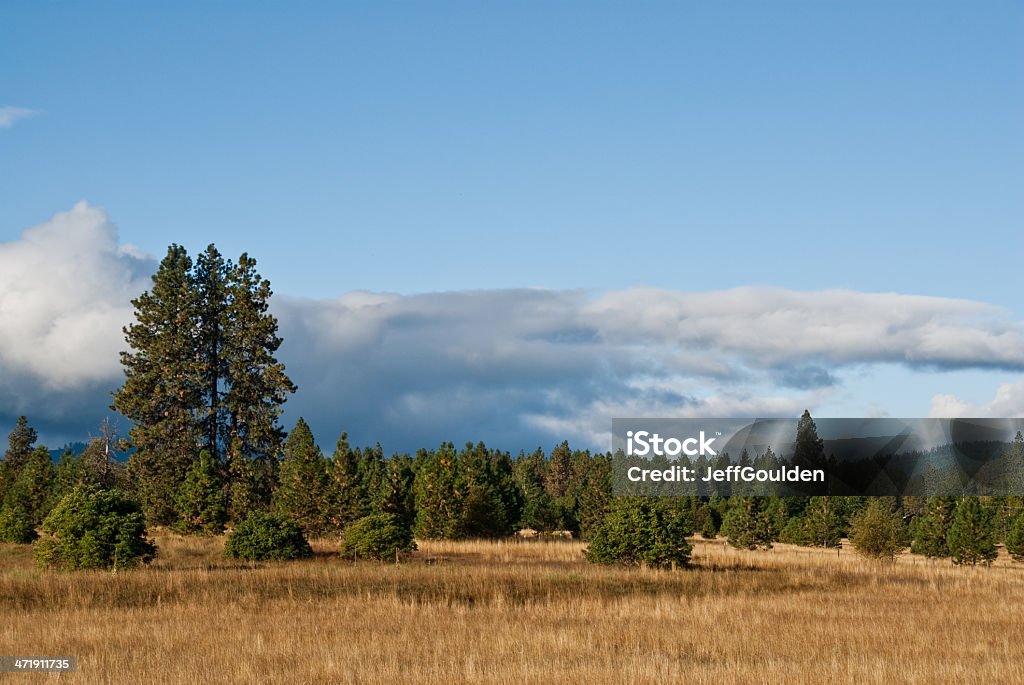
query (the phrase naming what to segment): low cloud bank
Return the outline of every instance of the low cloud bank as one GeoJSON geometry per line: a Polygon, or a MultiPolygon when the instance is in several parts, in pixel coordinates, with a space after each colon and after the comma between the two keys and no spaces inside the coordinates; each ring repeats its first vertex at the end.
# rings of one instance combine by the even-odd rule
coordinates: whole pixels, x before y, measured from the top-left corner
{"type": "MultiPolygon", "coordinates": [[[[288,421],[304,415],[327,445],[345,428],[358,441],[381,439],[387,449],[408,450],[442,440],[478,440],[516,449],[568,438],[603,449],[613,416],[794,415],[830,396],[844,367],[888,362],[933,371],[969,368],[1024,371],[1024,326],[999,308],[977,301],[843,290],[810,292],[748,287],[707,293],[640,288],[603,293],[533,289],[449,292],[415,295],[351,292],[334,299],[307,299],[276,295],[273,304],[285,342],[279,353],[300,390],[288,404],[288,421]]],[[[132,318],[131,299],[149,287],[157,261],[120,242],[116,228],[104,211],[82,202],[0,247],[0,419],[9,423],[22,412],[63,440],[93,432],[121,378],[118,353],[125,346],[121,330],[132,318]]],[[[1024,411],[1024,383],[1002,386],[993,402],[976,407],[947,394],[933,399],[933,414],[1015,415],[1024,411]]]]}

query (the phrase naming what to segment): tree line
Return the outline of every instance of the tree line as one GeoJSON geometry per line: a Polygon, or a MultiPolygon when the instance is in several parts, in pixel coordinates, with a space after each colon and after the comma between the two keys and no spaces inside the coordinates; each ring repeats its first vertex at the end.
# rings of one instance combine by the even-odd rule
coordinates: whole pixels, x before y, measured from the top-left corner
{"type": "MultiPolygon", "coordinates": [[[[127,503],[137,507],[147,526],[169,526],[184,534],[216,534],[241,527],[254,516],[279,516],[306,537],[337,535],[359,523],[362,530],[396,526],[419,538],[498,538],[525,529],[542,532],[565,531],[591,542],[591,559],[618,563],[685,564],[689,553],[686,535],[723,536],[734,546],[747,549],[769,548],[775,541],[833,548],[845,537],[879,557],[909,545],[913,551],[962,563],[990,562],[1000,541],[1017,557],[1024,556],[1024,504],[1019,497],[919,498],[700,496],[665,498],[612,497],[612,454],[572,449],[566,441],[550,450],[512,455],[477,442],[458,447],[449,442],[411,454],[386,455],[380,445],[353,447],[343,432],[328,456],[314,440],[312,428],[301,418],[288,433],[279,425],[283,403],[296,388],[275,356],[282,341],[269,306],[272,289],[246,253],[233,263],[211,245],[193,261],[184,248],[172,244],[152,280],[152,288],[134,300],[135,321],[123,329],[129,349],[120,356],[126,380],[113,394],[112,407],[132,421],[127,437],[120,440],[107,425],[80,455],[66,450],[55,464],[24,416],[17,420],[0,466],[0,540],[29,543],[59,505],[74,493],[82,507],[94,506],[81,492],[118,493],[104,505],[131,518],[127,503]],[[129,453],[126,464],[112,457],[116,452],[129,453]]],[[[806,411],[797,426],[795,459],[804,464],[821,464],[824,456],[813,419],[806,411]]],[[[1024,440],[1018,432],[1013,448],[1024,463],[1024,440]]]]}

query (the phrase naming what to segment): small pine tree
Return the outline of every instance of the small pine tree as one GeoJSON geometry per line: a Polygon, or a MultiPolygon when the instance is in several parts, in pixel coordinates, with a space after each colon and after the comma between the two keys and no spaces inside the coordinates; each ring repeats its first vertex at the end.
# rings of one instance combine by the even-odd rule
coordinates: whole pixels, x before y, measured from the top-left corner
{"type": "Polygon", "coordinates": [[[325,534],[330,530],[329,513],[329,489],[327,477],[327,461],[315,442],[310,426],[300,417],[288,437],[280,466],[279,485],[273,497],[278,511],[300,525],[307,534],[312,536],[325,534]]]}
{"type": "Polygon", "coordinates": [[[989,564],[996,558],[997,554],[991,515],[982,505],[977,497],[964,497],[958,502],[947,539],[947,545],[954,563],[974,565],[980,563],[989,564]]]}
{"type": "Polygon", "coordinates": [[[416,511],[414,531],[417,538],[434,539],[450,539],[459,537],[462,531],[463,501],[464,492],[460,488],[461,481],[456,452],[451,442],[441,444],[437,450],[428,451],[422,450],[418,453],[414,464],[415,474],[414,484],[416,511]]]}
{"type": "Polygon", "coordinates": [[[688,565],[692,547],[686,539],[692,532],[692,524],[683,510],[664,498],[624,497],[612,500],[609,510],[595,532],[585,553],[587,559],[594,563],[660,567],[688,565]]]}
{"type": "Polygon", "coordinates": [[[0,510],[0,542],[23,544],[32,543],[38,536],[31,518],[23,508],[6,504],[0,510]]]}
{"type": "Polygon", "coordinates": [[[1017,515],[1014,523],[1011,527],[1007,536],[1006,543],[1007,550],[1014,560],[1019,561],[1024,561],[1024,513],[1017,515]]]}
{"type": "Polygon", "coordinates": [[[147,538],[144,517],[139,506],[117,491],[99,489],[93,486],[84,486],[76,488],[59,502],[43,523],[43,535],[35,544],[36,559],[42,567],[70,570],[81,569],[115,569],[130,568],[151,561],[156,553],[156,546],[147,538]]]}
{"type": "Polygon", "coordinates": [[[929,498],[922,513],[914,519],[911,528],[912,536],[911,551],[916,554],[920,554],[930,558],[944,558],[950,556],[946,541],[956,507],[956,500],[952,497],[936,497],[929,498]]]}
{"type": "Polygon", "coordinates": [[[757,497],[733,497],[730,507],[723,520],[721,531],[731,545],[740,549],[770,549],[775,536],[772,526],[772,518],[765,506],[765,498],[757,497]]]}
{"type": "Polygon", "coordinates": [[[273,512],[258,511],[253,513],[237,526],[229,535],[225,544],[225,555],[232,558],[254,561],[273,560],[287,560],[311,557],[313,552],[300,526],[286,517],[273,512]]]}
{"type": "Polygon", "coordinates": [[[39,525],[48,513],[52,504],[51,495],[54,478],[54,468],[49,451],[44,447],[38,447],[32,451],[21,468],[18,476],[9,489],[4,501],[4,505],[24,512],[35,527],[39,525]]]}
{"type": "Polygon", "coordinates": [[[176,497],[177,510],[179,518],[176,528],[182,533],[214,535],[222,532],[227,519],[223,482],[217,465],[209,451],[203,450],[187,476],[176,497]]]}
{"type": "Polygon", "coordinates": [[[803,537],[805,545],[833,548],[839,545],[841,538],[842,528],[836,505],[829,496],[811,498],[803,515],[803,537]]]}
{"type": "Polygon", "coordinates": [[[397,560],[400,556],[414,551],[416,547],[411,529],[403,519],[394,514],[373,514],[356,520],[345,531],[342,537],[342,554],[347,557],[365,559],[388,560],[397,560]]]}
{"type": "Polygon", "coordinates": [[[877,559],[887,558],[891,560],[903,549],[903,530],[902,517],[891,507],[889,502],[881,498],[875,498],[870,501],[865,509],[853,517],[850,538],[852,544],[859,553],[870,558],[877,559]]]}

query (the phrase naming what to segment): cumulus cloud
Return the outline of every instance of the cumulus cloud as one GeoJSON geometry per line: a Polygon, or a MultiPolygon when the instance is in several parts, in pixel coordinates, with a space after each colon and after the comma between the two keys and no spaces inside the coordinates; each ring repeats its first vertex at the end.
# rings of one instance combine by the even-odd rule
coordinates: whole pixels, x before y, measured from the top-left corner
{"type": "Polygon", "coordinates": [[[942,394],[936,395],[932,398],[930,416],[938,418],[959,418],[963,417],[980,418],[1011,418],[1024,417],[1024,380],[1014,383],[1003,383],[998,386],[993,399],[982,404],[973,404],[962,399],[953,394],[942,394]]]}
{"type": "Polygon", "coordinates": [[[17,121],[37,115],[38,111],[22,107],[8,106],[0,106],[0,129],[6,129],[12,127],[17,121]]]}
{"type": "MultiPolygon", "coordinates": [[[[279,353],[300,390],[288,403],[287,421],[304,415],[328,444],[345,428],[358,441],[380,439],[388,449],[411,449],[444,440],[480,440],[517,450],[568,438],[604,448],[613,416],[792,416],[819,405],[834,393],[846,366],[893,362],[926,369],[985,368],[1024,370],[1024,329],[1003,310],[976,301],[852,291],[801,292],[774,288],[744,288],[696,293],[640,288],[594,295],[581,290],[522,289],[418,294],[351,292],[332,299],[306,299],[276,295],[273,304],[285,341],[279,353]]],[[[119,242],[116,228],[103,210],[81,203],[0,247],[0,420],[26,413],[39,425],[81,431],[96,425],[121,377],[118,354],[124,345],[121,327],[132,319],[130,300],[148,287],[156,262],[119,242]]],[[[989,411],[1005,413],[998,396],[989,411]]]]}
{"type": "Polygon", "coordinates": [[[30,414],[39,422],[74,421],[88,407],[90,420],[102,414],[109,400],[106,395],[120,374],[118,351],[124,347],[121,328],[132,319],[131,299],[147,288],[156,263],[119,244],[117,229],[103,210],[79,201],[70,211],[59,213],[47,222],[26,230],[18,240],[0,245],[0,415],[30,414]]]}

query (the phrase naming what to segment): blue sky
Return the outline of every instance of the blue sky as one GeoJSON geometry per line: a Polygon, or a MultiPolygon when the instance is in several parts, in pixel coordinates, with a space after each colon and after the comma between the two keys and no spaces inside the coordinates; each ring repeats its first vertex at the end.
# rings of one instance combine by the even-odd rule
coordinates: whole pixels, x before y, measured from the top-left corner
{"type": "MultiPolygon", "coordinates": [[[[997,409],[997,386],[1022,382],[1016,346],[1024,319],[1021,220],[1024,215],[1024,7],[1018,3],[528,3],[177,3],[170,5],[7,3],[0,7],[0,244],[18,245],[23,232],[84,201],[107,216],[75,225],[117,224],[117,242],[158,258],[172,241],[196,250],[214,241],[227,255],[249,250],[282,297],[326,303],[354,290],[411,295],[526,288],[584,291],[589,301],[639,286],[674,293],[711,293],[745,286],[813,292],[837,290],[967,299],[996,307],[979,326],[1011,349],[998,364],[984,361],[991,349],[909,363],[913,349],[839,360],[817,348],[781,371],[748,350],[731,349],[741,369],[724,393],[740,396],[786,395],[830,415],[928,414],[937,395],[952,395],[973,409],[997,409]],[[795,372],[820,376],[814,396],[779,390],[776,379],[795,372]]],[[[427,383],[415,369],[392,378],[371,412],[318,410],[323,424],[346,424],[358,437],[386,442],[398,424],[421,426],[395,439],[397,449],[433,442],[472,423],[513,449],[553,440],[558,431],[599,442],[573,411],[603,422],[601,393],[621,396],[624,386],[606,385],[599,351],[583,371],[548,365],[548,382],[518,387],[489,355],[501,341],[466,337],[451,387],[468,387],[464,405],[491,407],[477,393],[502,395],[491,413],[427,420],[418,407],[448,403],[441,382],[411,400],[407,389],[427,383]],[[495,418],[509,402],[526,423],[495,418]],[[582,405],[537,401],[562,392],[582,405]]],[[[660,367],[641,374],[619,370],[610,375],[646,386],[671,377],[675,394],[697,400],[722,394],[723,382],[660,367]]],[[[40,418],[55,436],[71,435],[85,404],[69,401],[68,410],[40,418]]],[[[41,364],[0,349],[10,377],[39,378],[41,364]]],[[[71,391],[51,388],[31,402],[0,398],[0,420],[71,391]]],[[[333,401],[329,392],[301,400],[310,372],[293,405],[306,414],[333,401]]],[[[654,356],[650,337],[633,344],[632,363],[642,366],[654,356]]],[[[725,343],[705,336],[679,346],[687,353],[725,343]]],[[[340,375],[356,362],[335,350],[340,375]]],[[[671,411],[671,401],[632,407],[671,411]]]]}

